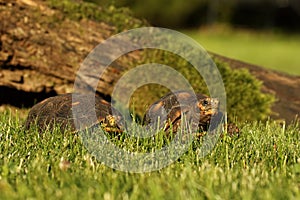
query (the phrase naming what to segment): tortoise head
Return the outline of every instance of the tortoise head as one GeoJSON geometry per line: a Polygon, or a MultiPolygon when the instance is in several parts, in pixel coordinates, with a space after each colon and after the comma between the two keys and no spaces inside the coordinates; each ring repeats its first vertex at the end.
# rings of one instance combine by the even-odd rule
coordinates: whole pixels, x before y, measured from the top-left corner
{"type": "Polygon", "coordinates": [[[219,111],[219,100],[215,98],[210,98],[206,97],[206,98],[199,99],[197,103],[197,108],[198,108],[200,112],[200,116],[212,116],[216,115],[219,111]]]}
{"type": "Polygon", "coordinates": [[[103,121],[107,124],[105,125],[111,127],[116,127],[117,125],[117,121],[116,117],[115,117],[111,115],[107,115],[105,118],[105,121],[103,121]]]}
{"type": "Polygon", "coordinates": [[[120,121],[121,121],[120,117],[118,116],[110,115],[108,115],[102,120],[101,125],[104,130],[108,132],[122,132],[123,128],[124,128],[121,123],[120,121]]]}

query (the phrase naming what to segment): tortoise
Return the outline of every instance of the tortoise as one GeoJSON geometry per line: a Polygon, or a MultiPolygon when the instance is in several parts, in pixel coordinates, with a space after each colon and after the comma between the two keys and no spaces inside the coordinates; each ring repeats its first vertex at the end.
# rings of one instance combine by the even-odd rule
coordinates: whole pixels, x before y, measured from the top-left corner
{"type": "MultiPolygon", "coordinates": [[[[219,123],[224,121],[224,115],[219,109],[219,100],[215,98],[211,98],[203,94],[199,93],[195,94],[191,92],[187,91],[177,91],[175,92],[171,92],[167,94],[157,101],[152,104],[147,110],[143,120],[144,125],[152,127],[157,128],[166,132],[171,133],[169,132],[175,133],[181,125],[183,117],[184,115],[191,126],[193,131],[201,132],[208,131],[209,125],[211,131],[217,128],[219,123]]],[[[232,135],[239,132],[239,130],[235,124],[227,124],[229,135],[232,135]]]]}
{"type": "MultiPolygon", "coordinates": [[[[61,95],[48,98],[37,104],[32,107],[25,122],[25,129],[29,130],[32,124],[37,125],[39,130],[53,129],[55,125],[59,125],[62,132],[63,131],[69,129],[72,131],[77,131],[75,124],[79,122],[84,125],[79,130],[91,127],[95,125],[100,125],[103,130],[107,132],[123,132],[125,129],[125,121],[121,114],[116,109],[112,107],[110,103],[99,97],[86,94],[76,94],[68,93],[61,95]],[[73,115],[72,109],[77,108],[84,103],[83,111],[78,109],[74,117],[73,115]],[[92,122],[90,121],[91,117],[96,112],[96,117],[92,122]],[[72,96],[76,95],[76,101],[72,103],[72,96]]],[[[185,115],[191,123],[194,131],[195,126],[199,131],[207,131],[210,123],[213,129],[218,125],[216,124],[211,124],[211,119],[215,117],[217,122],[224,116],[219,110],[219,101],[202,94],[196,94],[196,99],[192,92],[184,91],[178,91],[173,93],[169,93],[151,105],[144,116],[143,124],[148,127],[152,126],[157,127],[157,126],[167,132],[176,132],[181,124],[183,115],[185,115]],[[198,121],[192,120],[197,119],[198,121]]],[[[239,131],[237,127],[233,124],[229,124],[228,127],[234,133],[239,131]]]]}
{"type": "Polygon", "coordinates": [[[191,92],[187,91],[177,91],[173,93],[170,92],[157,101],[152,104],[147,110],[143,121],[146,126],[149,125],[162,129],[167,132],[176,132],[181,124],[183,115],[187,117],[186,121],[192,121],[192,125],[193,129],[196,127],[202,131],[207,131],[212,117],[220,114],[219,109],[219,100],[215,98],[211,98],[203,94],[199,93],[195,95],[191,92]]]}
{"type": "Polygon", "coordinates": [[[66,129],[70,129],[72,131],[77,131],[75,123],[80,123],[81,127],[77,130],[88,128],[94,125],[100,125],[103,130],[107,132],[121,132],[124,127],[124,121],[121,114],[115,109],[106,101],[100,97],[89,94],[76,94],[69,93],[60,95],[48,98],[40,102],[32,107],[25,122],[25,129],[29,130],[32,124],[37,125],[39,130],[42,131],[48,129],[53,129],[56,125],[60,127],[61,131],[65,131],[66,129]],[[72,102],[72,97],[76,100],[75,102],[72,102]],[[74,116],[73,110],[77,110],[74,116]],[[83,104],[82,108],[78,106],[83,104]],[[92,118],[96,114],[96,118],[92,118]]]}

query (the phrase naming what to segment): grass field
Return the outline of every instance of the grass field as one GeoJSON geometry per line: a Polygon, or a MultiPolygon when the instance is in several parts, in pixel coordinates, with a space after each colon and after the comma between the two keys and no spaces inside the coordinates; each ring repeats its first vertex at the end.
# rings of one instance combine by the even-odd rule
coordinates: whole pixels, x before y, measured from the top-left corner
{"type": "Polygon", "coordinates": [[[25,133],[22,127],[22,121],[8,113],[1,113],[0,118],[0,199],[125,199],[300,199],[300,128],[298,123],[286,127],[270,121],[263,123],[252,123],[241,125],[242,136],[230,138],[226,136],[220,139],[210,154],[203,158],[199,157],[199,149],[202,141],[194,141],[189,151],[173,164],[159,171],[139,174],[121,172],[102,165],[86,150],[82,144],[79,136],[71,133],[61,133],[57,130],[44,132],[42,136],[34,130],[25,133]]]}
{"type": "Polygon", "coordinates": [[[300,35],[295,34],[291,35],[271,32],[257,32],[248,30],[236,29],[231,29],[227,27],[218,26],[209,28],[197,30],[181,31],[190,36],[198,42],[207,50],[226,56],[262,66],[296,75],[300,75],[300,35]]]}

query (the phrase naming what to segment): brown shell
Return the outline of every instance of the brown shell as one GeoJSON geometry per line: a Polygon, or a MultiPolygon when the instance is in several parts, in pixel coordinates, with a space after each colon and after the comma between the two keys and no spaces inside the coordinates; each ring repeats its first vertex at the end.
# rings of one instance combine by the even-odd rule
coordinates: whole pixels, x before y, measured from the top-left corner
{"type": "Polygon", "coordinates": [[[72,102],[72,93],[65,94],[48,98],[33,106],[29,113],[25,123],[25,128],[29,129],[32,124],[36,124],[40,130],[44,130],[48,128],[52,129],[54,125],[59,125],[62,131],[69,127],[72,131],[76,131],[75,123],[80,124],[80,129],[88,128],[96,124],[101,124],[101,126],[105,128],[106,131],[121,131],[123,124],[123,119],[120,113],[115,110],[108,102],[99,97],[95,96],[95,101],[93,101],[93,96],[85,94],[74,94],[73,99],[76,102],[72,102]],[[72,111],[76,111],[75,115],[72,111]]]}
{"type": "Polygon", "coordinates": [[[181,124],[183,115],[186,116],[186,120],[190,122],[194,131],[196,127],[197,129],[201,129],[202,131],[206,131],[210,123],[212,116],[218,115],[222,114],[219,111],[219,101],[216,99],[207,97],[207,96],[199,93],[195,96],[192,92],[184,91],[178,91],[173,93],[169,93],[151,105],[146,112],[144,119],[144,124],[148,126],[155,128],[163,129],[165,131],[170,131],[172,126],[172,132],[176,131],[181,124]]]}

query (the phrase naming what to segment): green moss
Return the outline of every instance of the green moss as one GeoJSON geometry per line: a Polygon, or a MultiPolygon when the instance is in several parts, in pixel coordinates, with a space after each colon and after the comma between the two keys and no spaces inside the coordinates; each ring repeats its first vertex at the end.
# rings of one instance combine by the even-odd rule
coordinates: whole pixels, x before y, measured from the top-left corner
{"type": "Polygon", "coordinates": [[[222,76],[225,87],[227,100],[228,118],[233,119],[236,117],[238,121],[257,120],[265,120],[271,113],[271,107],[275,100],[275,98],[273,95],[264,93],[262,91],[262,82],[258,80],[245,69],[233,70],[225,63],[215,60],[215,62],[219,69],[222,76]]]}
{"type": "Polygon", "coordinates": [[[100,6],[93,3],[77,1],[65,0],[47,0],[47,2],[51,8],[60,10],[64,15],[66,17],[72,20],[91,19],[100,22],[104,22],[116,28],[115,32],[118,32],[129,29],[140,27],[147,24],[146,21],[135,18],[132,13],[128,8],[117,8],[113,5],[100,7],[100,6]]]}
{"type": "MultiPolygon", "coordinates": [[[[271,113],[271,107],[275,99],[273,95],[264,93],[262,91],[262,82],[257,79],[245,69],[232,69],[225,63],[215,60],[214,61],[218,68],[223,80],[226,92],[227,110],[228,117],[231,121],[235,120],[239,121],[266,120],[271,113]]],[[[144,55],[144,59],[140,60],[139,62],[134,64],[136,66],[145,63],[160,63],[171,67],[184,76],[191,85],[195,91],[209,95],[208,89],[201,75],[192,65],[182,58],[172,53],[159,50],[147,50],[144,55]]],[[[132,99],[134,103],[136,113],[143,115],[147,107],[157,100],[169,91],[169,89],[160,85],[154,84],[150,84],[137,89],[134,94],[132,99]]],[[[177,80],[169,80],[169,82],[178,83],[177,80]]],[[[165,74],[166,78],[170,79],[169,74],[165,74]]]]}

